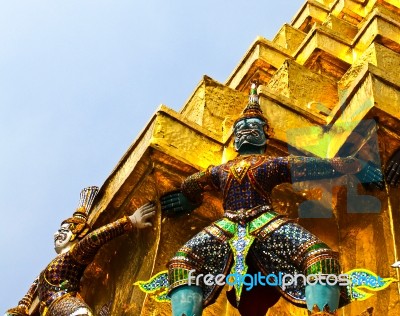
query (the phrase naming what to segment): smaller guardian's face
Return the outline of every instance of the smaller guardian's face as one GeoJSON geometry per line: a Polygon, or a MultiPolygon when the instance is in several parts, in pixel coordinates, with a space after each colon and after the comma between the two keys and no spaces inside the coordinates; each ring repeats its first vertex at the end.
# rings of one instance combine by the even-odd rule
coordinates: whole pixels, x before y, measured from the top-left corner
{"type": "Polygon", "coordinates": [[[60,229],[55,233],[54,234],[54,247],[57,254],[61,253],[63,249],[69,245],[71,241],[71,240],[74,235],[70,229],[70,224],[66,223],[61,225],[60,229]]]}
{"type": "Polygon", "coordinates": [[[234,127],[234,134],[235,138],[234,143],[235,150],[241,153],[250,153],[253,151],[258,154],[261,148],[266,145],[267,139],[266,135],[264,131],[265,122],[259,118],[255,117],[248,118],[244,118],[237,122],[234,127]]]}

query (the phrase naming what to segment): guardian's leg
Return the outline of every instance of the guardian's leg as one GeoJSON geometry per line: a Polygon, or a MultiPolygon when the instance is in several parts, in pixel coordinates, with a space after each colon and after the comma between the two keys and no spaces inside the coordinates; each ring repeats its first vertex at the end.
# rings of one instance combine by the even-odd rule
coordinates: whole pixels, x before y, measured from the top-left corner
{"type": "Polygon", "coordinates": [[[338,255],[324,243],[315,236],[299,225],[289,222],[285,223],[277,228],[273,221],[260,230],[259,236],[254,243],[252,249],[254,257],[265,275],[272,273],[277,275],[280,273],[287,275],[286,279],[287,283],[282,285],[280,289],[287,297],[297,303],[305,302],[311,315],[335,315],[334,311],[339,307],[340,287],[337,285],[325,285],[321,284],[311,285],[306,284],[307,277],[310,275],[318,275],[326,277],[330,275],[338,275],[340,272],[340,266],[338,260],[338,255]],[[295,281],[295,276],[300,276],[295,281]]]}
{"type": "Polygon", "coordinates": [[[173,316],[201,316],[203,307],[213,302],[223,286],[213,282],[210,284],[204,284],[202,277],[209,274],[215,276],[219,274],[227,274],[231,255],[230,249],[228,243],[226,242],[227,238],[218,227],[214,225],[207,227],[196,235],[177,251],[176,255],[169,261],[169,295],[171,298],[173,316]]]}
{"type": "Polygon", "coordinates": [[[191,286],[186,285],[175,288],[171,293],[172,316],[201,316],[203,307],[203,292],[201,287],[197,286],[191,286]]]}

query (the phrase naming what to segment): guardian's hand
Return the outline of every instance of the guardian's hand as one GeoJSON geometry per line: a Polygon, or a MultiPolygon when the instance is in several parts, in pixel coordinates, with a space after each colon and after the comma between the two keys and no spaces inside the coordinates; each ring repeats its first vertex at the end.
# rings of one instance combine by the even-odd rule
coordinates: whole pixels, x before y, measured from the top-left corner
{"type": "Polygon", "coordinates": [[[394,186],[400,186],[400,150],[399,148],[392,156],[389,160],[387,167],[385,171],[386,181],[389,185],[394,186]]]}
{"type": "Polygon", "coordinates": [[[129,218],[131,221],[134,227],[140,229],[153,226],[152,225],[152,223],[148,221],[155,215],[155,208],[154,204],[150,203],[148,203],[138,208],[129,218]]]}
{"type": "Polygon", "coordinates": [[[357,178],[359,179],[362,184],[368,188],[377,188],[381,190],[384,188],[384,180],[382,172],[380,167],[370,162],[365,162],[361,160],[359,160],[362,165],[362,168],[360,172],[356,174],[357,178]]]}
{"type": "Polygon", "coordinates": [[[175,191],[165,195],[160,198],[161,205],[161,209],[164,214],[169,217],[175,217],[180,215],[189,213],[202,204],[200,203],[194,203],[189,200],[179,191],[175,191]]]}

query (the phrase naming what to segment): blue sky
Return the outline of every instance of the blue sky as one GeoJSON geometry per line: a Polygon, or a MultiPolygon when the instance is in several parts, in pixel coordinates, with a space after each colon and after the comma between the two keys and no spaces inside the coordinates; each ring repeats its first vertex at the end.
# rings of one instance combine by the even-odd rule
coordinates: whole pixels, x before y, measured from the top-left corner
{"type": "Polygon", "coordinates": [[[62,220],[70,216],[76,207],[81,188],[91,185],[101,186],[121,157],[162,102],[178,112],[205,73],[219,82],[224,82],[258,34],[271,40],[284,22],[290,22],[304,1],[296,0],[266,1],[185,1],[71,0],[65,1],[53,0],[0,1],[0,139],[2,147],[0,158],[0,205],[2,224],[0,243],[1,259],[0,313],[16,305],[37,275],[55,255],[53,248],[53,234],[62,220]]]}

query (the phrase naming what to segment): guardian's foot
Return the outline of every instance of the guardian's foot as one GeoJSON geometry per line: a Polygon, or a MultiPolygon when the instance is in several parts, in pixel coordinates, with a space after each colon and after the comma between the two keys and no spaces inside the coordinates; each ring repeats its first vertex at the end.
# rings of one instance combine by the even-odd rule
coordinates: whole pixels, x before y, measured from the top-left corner
{"type": "Polygon", "coordinates": [[[307,307],[310,313],[310,315],[321,316],[335,315],[335,312],[338,307],[339,303],[340,293],[340,287],[336,285],[331,286],[331,285],[317,283],[313,285],[306,285],[306,299],[307,307]]]}

